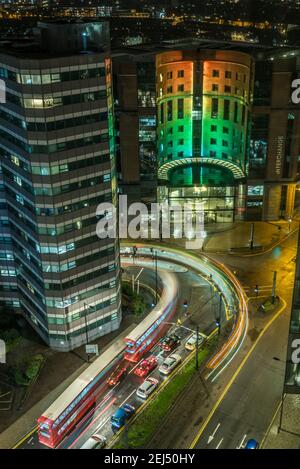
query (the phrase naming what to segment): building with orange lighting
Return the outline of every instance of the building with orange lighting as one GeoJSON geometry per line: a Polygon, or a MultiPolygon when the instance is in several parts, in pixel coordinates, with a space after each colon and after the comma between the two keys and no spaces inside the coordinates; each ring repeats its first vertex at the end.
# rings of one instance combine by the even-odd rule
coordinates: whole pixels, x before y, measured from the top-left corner
{"type": "Polygon", "coordinates": [[[185,51],[179,50],[157,54],[156,59],[157,114],[158,116],[157,131],[158,189],[158,201],[167,200],[171,203],[196,202],[201,200],[204,204],[205,222],[228,222],[245,219],[246,195],[246,181],[248,173],[248,157],[253,89],[254,64],[250,55],[236,51],[208,50],[185,51]]]}
{"type": "Polygon", "coordinates": [[[195,43],[183,43],[180,50],[160,53],[162,48],[153,47],[130,50],[113,54],[115,107],[118,138],[117,142],[119,183],[120,191],[128,194],[130,200],[156,201],[157,192],[161,201],[172,195],[173,200],[201,195],[206,202],[206,221],[255,220],[273,221],[292,218],[294,212],[300,205],[300,105],[292,102],[292,81],[300,76],[300,50],[270,50],[252,45],[239,47],[248,54],[235,51],[237,44],[224,44],[227,50],[222,51],[222,42],[203,44],[203,50],[198,51],[195,43]],[[192,157],[194,164],[182,164],[192,157]],[[246,75],[246,81],[238,80],[239,75],[246,75]],[[156,165],[159,185],[157,191],[156,165]]]}

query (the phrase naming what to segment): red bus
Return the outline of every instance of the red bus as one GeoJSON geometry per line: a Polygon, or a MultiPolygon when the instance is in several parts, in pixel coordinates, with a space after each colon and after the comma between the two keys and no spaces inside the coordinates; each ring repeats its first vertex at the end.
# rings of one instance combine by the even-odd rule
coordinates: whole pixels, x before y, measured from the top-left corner
{"type": "Polygon", "coordinates": [[[167,272],[160,272],[160,277],[163,284],[163,290],[160,300],[157,305],[139,325],[125,338],[126,348],[124,358],[129,361],[134,363],[138,362],[147,351],[152,348],[159,337],[161,337],[164,331],[169,326],[165,323],[170,320],[174,314],[176,310],[178,291],[178,285],[176,277],[174,275],[167,272]]]}
{"type": "Polygon", "coordinates": [[[41,443],[51,448],[55,448],[72,429],[75,425],[87,412],[96,401],[98,397],[108,386],[104,379],[114,366],[123,358],[124,348],[124,342],[121,337],[100,356],[77,378],[73,382],[53,403],[38,419],[38,438],[41,443]]]}

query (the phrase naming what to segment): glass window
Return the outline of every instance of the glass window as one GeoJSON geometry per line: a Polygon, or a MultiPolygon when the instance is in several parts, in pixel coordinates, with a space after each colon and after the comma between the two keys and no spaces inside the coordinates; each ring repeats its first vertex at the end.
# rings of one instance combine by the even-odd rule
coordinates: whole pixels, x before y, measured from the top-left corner
{"type": "Polygon", "coordinates": [[[173,116],[172,102],[171,100],[167,102],[167,120],[170,121],[172,120],[173,116]]]}
{"type": "Polygon", "coordinates": [[[234,122],[237,123],[238,121],[238,104],[236,101],[234,104],[234,122]]]}
{"type": "Polygon", "coordinates": [[[211,114],[211,118],[218,118],[218,99],[216,98],[212,98],[212,103],[211,114]]]}
{"type": "Polygon", "coordinates": [[[42,83],[45,84],[50,84],[51,82],[51,75],[49,74],[46,74],[42,75],[42,83]]]}
{"type": "Polygon", "coordinates": [[[184,117],[184,100],[185,99],[181,98],[177,100],[177,118],[179,119],[183,119],[184,117]]]}
{"type": "Polygon", "coordinates": [[[227,98],[225,101],[224,99],[224,112],[223,119],[225,120],[229,120],[230,106],[230,102],[227,98]]]}
{"type": "Polygon", "coordinates": [[[160,122],[163,123],[164,123],[164,105],[165,104],[161,103],[160,108],[160,122]]]}

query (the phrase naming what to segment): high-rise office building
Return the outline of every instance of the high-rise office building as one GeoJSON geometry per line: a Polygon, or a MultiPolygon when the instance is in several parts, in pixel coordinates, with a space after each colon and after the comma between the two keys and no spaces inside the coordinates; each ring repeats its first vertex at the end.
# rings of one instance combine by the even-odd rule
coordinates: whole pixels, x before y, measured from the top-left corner
{"type": "Polygon", "coordinates": [[[299,180],[300,176],[299,148],[300,142],[300,111],[299,104],[293,102],[292,95],[294,90],[292,82],[300,76],[299,50],[281,51],[276,51],[257,54],[257,58],[255,66],[255,80],[251,138],[250,143],[247,213],[249,219],[277,220],[281,218],[288,219],[293,216],[294,209],[300,206],[299,180]]]}
{"type": "Polygon", "coordinates": [[[118,136],[117,148],[119,183],[120,191],[128,195],[128,200],[142,200],[147,203],[156,199],[156,101],[155,78],[155,67],[153,61],[153,53],[136,54],[116,53],[112,55],[115,82],[114,91],[116,124],[118,136]]]}
{"type": "Polygon", "coordinates": [[[100,202],[116,202],[117,192],[115,172],[115,158],[111,66],[109,54],[109,34],[107,22],[84,23],[62,23],[40,24],[37,33],[37,43],[26,46],[13,44],[0,51],[0,74],[6,85],[6,103],[0,105],[0,136],[1,190],[0,194],[1,226],[0,251],[0,301],[2,306],[11,306],[19,310],[47,343],[53,348],[66,351],[118,328],[121,320],[118,241],[113,239],[99,239],[96,234],[96,208],[100,202]]]}
{"type": "Polygon", "coordinates": [[[168,200],[170,204],[177,203],[203,201],[205,222],[229,222],[239,219],[244,219],[245,209],[246,178],[248,169],[248,146],[253,88],[253,61],[250,55],[234,51],[208,50],[185,51],[179,50],[157,54],[156,61],[157,109],[158,119],[157,128],[158,188],[158,197],[159,201],[168,200]]]}

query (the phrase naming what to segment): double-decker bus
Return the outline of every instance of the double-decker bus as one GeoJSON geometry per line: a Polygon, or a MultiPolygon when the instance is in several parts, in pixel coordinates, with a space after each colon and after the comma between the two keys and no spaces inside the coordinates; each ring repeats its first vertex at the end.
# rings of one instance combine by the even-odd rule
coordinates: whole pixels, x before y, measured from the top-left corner
{"type": "Polygon", "coordinates": [[[125,338],[126,348],[124,358],[129,361],[135,363],[139,361],[142,357],[154,344],[163,333],[169,325],[165,323],[171,319],[176,310],[178,291],[178,285],[176,277],[170,273],[161,271],[160,276],[163,286],[161,298],[156,307],[148,314],[147,318],[143,321],[125,338]]]}
{"type": "Polygon", "coordinates": [[[111,370],[123,357],[125,347],[123,338],[120,338],[102,354],[77,378],[73,382],[52,404],[38,419],[38,437],[40,442],[48,447],[55,448],[72,429],[76,424],[89,410],[96,402],[98,397],[108,386],[105,379],[106,376],[111,370]]]}

